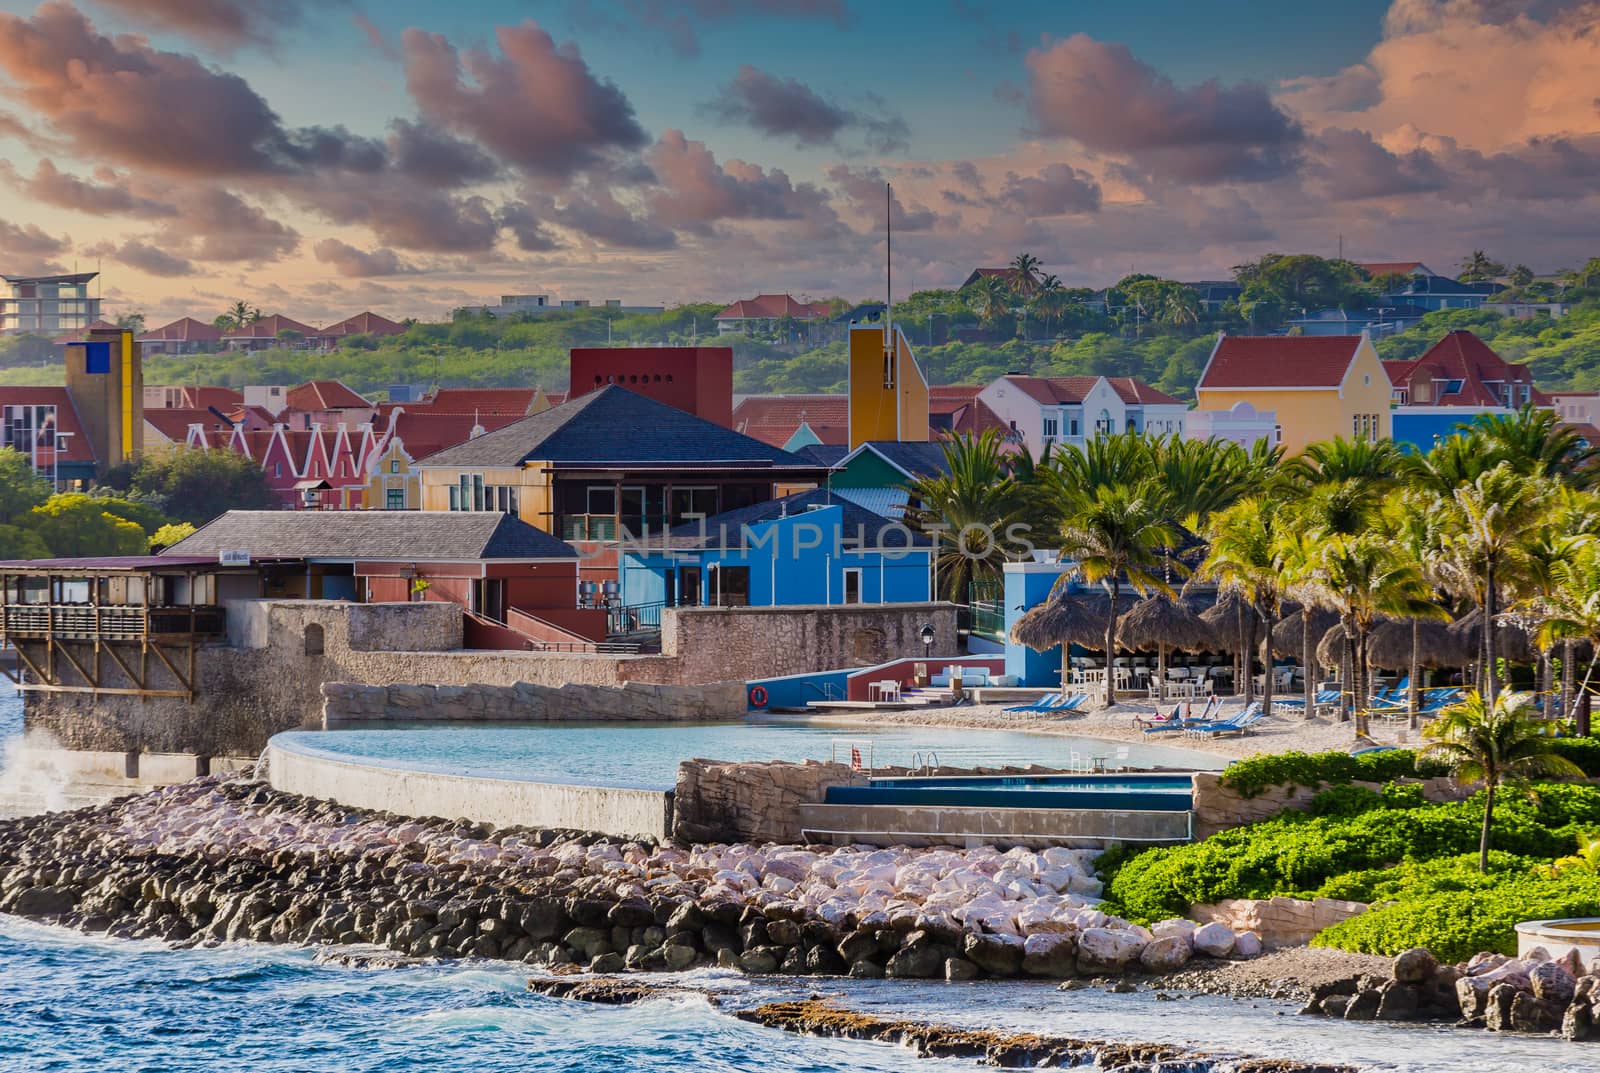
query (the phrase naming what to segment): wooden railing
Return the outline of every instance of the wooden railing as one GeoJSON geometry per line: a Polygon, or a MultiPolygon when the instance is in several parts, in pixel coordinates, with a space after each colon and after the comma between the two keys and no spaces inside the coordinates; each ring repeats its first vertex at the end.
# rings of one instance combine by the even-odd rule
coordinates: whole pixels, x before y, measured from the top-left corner
{"type": "Polygon", "coordinates": [[[5,635],[29,638],[55,637],[112,640],[140,640],[152,637],[191,635],[220,635],[226,632],[225,611],[219,607],[146,607],[111,605],[82,605],[13,604],[4,606],[0,626],[5,635]]]}

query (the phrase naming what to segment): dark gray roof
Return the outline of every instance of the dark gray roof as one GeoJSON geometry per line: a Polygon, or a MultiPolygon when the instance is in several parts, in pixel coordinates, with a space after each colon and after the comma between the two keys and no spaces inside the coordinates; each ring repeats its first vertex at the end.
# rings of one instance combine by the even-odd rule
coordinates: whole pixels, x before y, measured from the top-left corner
{"type": "Polygon", "coordinates": [[[163,556],[216,556],[226,550],[243,550],[258,559],[302,558],[339,560],[460,562],[484,559],[564,559],[578,557],[574,547],[511,515],[486,512],[410,511],[229,511],[163,552],[163,556]]]}
{"type": "Polygon", "coordinates": [[[798,449],[793,453],[805,460],[827,468],[832,468],[838,465],[850,451],[848,445],[836,444],[812,444],[798,449]]]}
{"type": "Polygon", "coordinates": [[[569,465],[660,466],[815,470],[816,466],[791,453],[616,385],[611,385],[423,458],[418,465],[454,468],[516,466],[529,460],[569,465]]]}
{"type": "Polygon", "coordinates": [[[841,508],[841,539],[847,547],[858,544],[865,548],[924,548],[932,545],[928,538],[908,530],[903,523],[876,514],[837,493],[814,489],[727,512],[673,528],[662,539],[650,541],[650,549],[699,550],[739,546],[743,526],[750,526],[803,514],[816,506],[836,506],[841,508]]]}
{"type": "Polygon", "coordinates": [[[933,442],[868,441],[861,448],[872,450],[913,479],[920,477],[945,475],[949,473],[949,467],[941,444],[933,442]]]}

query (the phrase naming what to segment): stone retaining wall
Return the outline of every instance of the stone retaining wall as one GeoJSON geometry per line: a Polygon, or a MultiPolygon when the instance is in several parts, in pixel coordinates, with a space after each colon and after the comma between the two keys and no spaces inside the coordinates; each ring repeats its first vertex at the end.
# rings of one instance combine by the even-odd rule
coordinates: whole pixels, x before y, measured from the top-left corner
{"type": "MultiPolygon", "coordinates": [[[[1221,785],[1219,774],[1198,771],[1193,777],[1193,809],[1195,817],[1195,839],[1200,840],[1224,830],[1268,819],[1289,808],[1303,812],[1325,787],[1316,788],[1294,785],[1284,785],[1268,788],[1254,797],[1246,798],[1238,791],[1221,785]]],[[[1461,788],[1450,778],[1435,778],[1426,780],[1400,780],[1420,785],[1425,799],[1435,803],[1464,800],[1472,795],[1473,790],[1461,788]]],[[[1372,782],[1357,782],[1352,784],[1378,792],[1384,784],[1372,782]]]]}
{"type": "Polygon", "coordinates": [[[628,682],[616,687],[570,683],[556,687],[523,681],[512,685],[370,685],[335,681],[322,685],[324,728],[365,721],[461,721],[465,722],[508,721],[519,722],[597,720],[688,721],[741,717],[746,709],[743,683],[736,682],[687,687],[628,682]]]}
{"type": "Polygon", "coordinates": [[[781,762],[733,763],[699,759],[681,762],[675,792],[674,839],[680,843],[727,842],[800,842],[802,805],[822,801],[827,786],[865,784],[867,778],[847,765],[809,761],[799,764],[781,762]]]}
{"type": "Polygon", "coordinates": [[[1254,931],[1268,950],[1305,945],[1322,930],[1368,911],[1365,903],[1325,898],[1318,898],[1310,901],[1285,897],[1274,897],[1266,899],[1225,899],[1215,904],[1196,904],[1191,906],[1189,918],[1201,924],[1219,922],[1239,931],[1254,931]]]}

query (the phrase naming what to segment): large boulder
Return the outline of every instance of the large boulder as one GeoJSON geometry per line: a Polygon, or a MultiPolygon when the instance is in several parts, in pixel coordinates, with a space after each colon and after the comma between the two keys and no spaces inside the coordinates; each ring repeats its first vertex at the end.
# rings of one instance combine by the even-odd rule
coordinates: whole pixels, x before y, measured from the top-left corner
{"type": "Polygon", "coordinates": [[[1391,980],[1379,987],[1380,1001],[1376,1013],[1377,1019],[1385,1021],[1404,1021],[1413,1019],[1418,1015],[1420,1003],[1418,991],[1412,986],[1397,980],[1391,980]]]}
{"type": "Polygon", "coordinates": [[[1237,936],[1230,927],[1219,922],[1212,922],[1195,929],[1192,939],[1196,953],[1218,958],[1226,957],[1233,952],[1237,936]]]}
{"type": "Polygon", "coordinates": [[[1009,936],[974,934],[968,934],[964,941],[964,951],[966,958],[991,975],[1005,977],[1016,975],[1021,969],[1024,957],[1024,944],[1021,939],[1009,936]]]}
{"type": "Polygon", "coordinates": [[[1403,952],[1395,958],[1393,965],[1393,978],[1403,983],[1420,984],[1430,980],[1438,970],[1438,963],[1432,952],[1424,948],[1414,948],[1403,952]]]}
{"type": "Polygon", "coordinates": [[[1075,973],[1078,942],[1074,935],[1042,933],[1029,936],[1024,942],[1022,968],[1026,974],[1049,977],[1070,977],[1075,973]]]}
{"type": "Polygon", "coordinates": [[[1079,935],[1076,964],[1077,971],[1085,975],[1123,971],[1130,961],[1138,957],[1147,942],[1141,935],[1127,930],[1110,928],[1087,928],[1079,935]]]}
{"type": "Polygon", "coordinates": [[[1183,967],[1191,959],[1193,952],[1192,944],[1187,936],[1179,934],[1157,938],[1148,943],[1139,954],[1140,965],[1145,971],[1155,974],[1170,972],[1183,967]]]}
{"type": "Polygon", "coordinates": [[[1530,969],[1528,974],[1532,993],[1539,999],[1565,1007],[1573,1000],[1577,982],[1575,978],[1561,962],[1553,960],[1538,963],[1530,969]]]}
{"type": "Polygon", "coordinates": [[[1263,942],[1259,934],[1253,930],[1236,933],[1233,953],[1234,957],[1247,960],[1260,956],[1264,948],[1263,942]]]}

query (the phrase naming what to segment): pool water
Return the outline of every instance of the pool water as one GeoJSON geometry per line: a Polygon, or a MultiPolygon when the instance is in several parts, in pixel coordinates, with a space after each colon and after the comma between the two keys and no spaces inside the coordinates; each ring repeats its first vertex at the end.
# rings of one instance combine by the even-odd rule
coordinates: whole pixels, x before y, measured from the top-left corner
{"type": "Polygon", "coordinates": [[[1020,777],[944,777],[873,779],[868,786],[836,786],[826,789],[827,804],[1023,808],[1182,812],[1192,808],[1192,783],[1187,775],[1075,775],[1020,777]]]}
{"type": "MultiPolygon", "coordinates": [[[[550,723],[464,727],[459,725],[285,733],[275,738],[301,751],[356,763],[482,777],[650,789],[672,789],[681,760],[700,758],[727,761],[832,759],[837,740],[840,760],[847,761],[853,744],[869,766],[910,766],[917,757],[947,766],[1069,766],[1074,752],[1084,755],[1109,752],[1105,741],[983,729],[896,726],[862,727],[793,720],[756,719],[721,723],[550,723]]],[[[1219,770],[1226,761],[1211,754],[1167,746],[1136,743],[1130,745],[1129,766],[1219,770]]]]}

